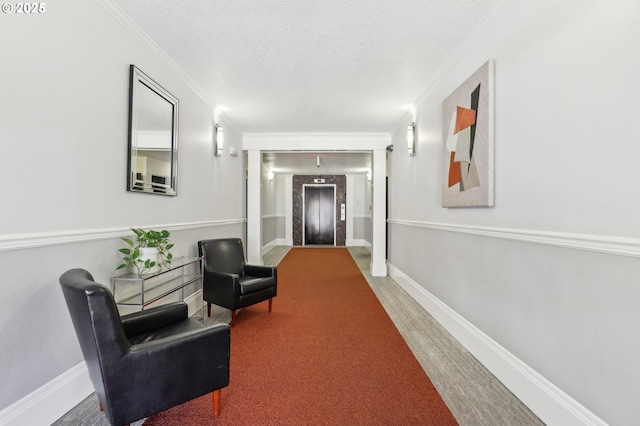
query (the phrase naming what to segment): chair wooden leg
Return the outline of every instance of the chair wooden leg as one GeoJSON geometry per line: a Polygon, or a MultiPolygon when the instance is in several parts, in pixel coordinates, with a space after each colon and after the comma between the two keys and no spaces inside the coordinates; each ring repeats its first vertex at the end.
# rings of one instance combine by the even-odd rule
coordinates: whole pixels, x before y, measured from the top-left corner
{"type": "Polygon", "coordinates": [[[214,391],[213,390],[212,396],[213,394],[213,406],[214,418],[218,418],[220,413],[220,402],[221,390],[219,389],[214,391]]]}
{"type": "Polygon", "coordinates": [[[211,315],[211,303],[209,302],[207,302],[208,313],[208,317],[212,316],[211,315]]]}
{"type": "Polygon", "coordinates": [[[236,311],[237,310],[233,309],[231,311],[231,320],[229,325],[232,327],[234,326],[236,318],[236,311]]]}
{"type": "Polygon", "coordinates": [[[272,312],[272,298],[269,298],[268,303],[269,308],[269,312],[272,312]]]}

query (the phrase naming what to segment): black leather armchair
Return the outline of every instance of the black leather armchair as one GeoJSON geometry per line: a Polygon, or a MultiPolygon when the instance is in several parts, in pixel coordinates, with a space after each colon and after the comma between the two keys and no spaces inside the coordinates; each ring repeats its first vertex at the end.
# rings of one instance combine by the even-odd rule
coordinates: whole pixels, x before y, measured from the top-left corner
{"type": "Polygon", "coordinates": [[[203,240],[198,242],[199,255],[204,258],[203,298],[207,303],[209,316],[211,314],[211,303],[231,310],[232,316],[230,325],[234,324],[236,316],[236,310],[248,306],[267,300],[269,304],[269,312],[272,312],[272,300],[277,294],[277,267],[273,266],[253,265],[246,264],[243,250],[242,241],[238,238],[219,239],[203,240]]]}
{"type": "Polygon", "coordinates": [[[220,389],[229,384],[230,329],[227,324],[206,326],[197,320],[188,317],[187,306],[181,302],[167,304],[120,317],[110,290],[101,284],[95,283],[90,273],[82,269],[72,269],[60,276],[60,283],[100,405],[112,425],[122,425],[154,414],[213,391],[214,418],[219,414],[220,389]]]}

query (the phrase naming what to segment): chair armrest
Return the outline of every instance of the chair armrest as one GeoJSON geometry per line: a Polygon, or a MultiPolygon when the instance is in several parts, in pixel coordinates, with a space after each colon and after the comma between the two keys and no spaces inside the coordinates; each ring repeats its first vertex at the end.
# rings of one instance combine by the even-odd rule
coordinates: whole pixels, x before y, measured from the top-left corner
{"type": "Polygon", "coordinates": [[[237,274],[228,273],[222,272],[214,271],[210,269],[205,269],[204,272],[205,280],[208,276],[208,278],[214,280],[218,282],[222,282],[225,284],[232,285],[235,280],[236,282],[239,275],[237,274]]]}
{"type": "Polygon", "coordinates": [[[204,272],[204,282],[208,284],[214,283],[216,287],[216,291],[220,291],[226,294],[232,295],[236,295],[240,293],[239,284],[239,275],[237,274],[221,272],[205,269],[204,272]]]}
{"type": "Polygon", "coordinates": [[[230,325],[223,323],[220,323],[208,326],[165,337],[152,340],[133,345],[129,348],[131,353],[141,353],[139,352],[155,353],[170,350],[173,348],[178,348],[181,350],[188,350],[191,344],[195,346],[202,345],[206,340],[218,335],[230,337],[230,325]]]}
{"type": "Polygon", "coordinates": [[[276,277],[277,270],[276,266],[261,265],[257,265],[245,264],[244,267],[244,271],[245,275],[249,276],[260,277],[276,277]]]}
{"type": "Polygon", "coordinates": [[[145,333],[164,327],[187,318],[188,316],[188,308],[185,302],[175,302],[148,309],[122,316],[121,320],[123,328],[127,337],[129,337],[145,333]]]}
{"type": "Polygon", "coordinates": [[[236,301],[240,295],[239,274],[217,272],[209,269],[205,269],[203,283],[203,299],[208,302],[230,309],[236,309],[236,301]]]}
{"type": "Polygon", "coordinates": [[[193,388],[202,387],[211,387],[206,393],[216,388],[221,388],[228,385],[229,379],[230,335],[230,328],[228,324],[220,323],[213,325],[193,330],[183,333],[133,345],[123,361],[137,366],[139,361],[144,363],[145,371],[157,373],[150,375],[146,373],[146,379],[152,380],[154,387],[161,389],[177,389],[183,387],[193,388]]]}

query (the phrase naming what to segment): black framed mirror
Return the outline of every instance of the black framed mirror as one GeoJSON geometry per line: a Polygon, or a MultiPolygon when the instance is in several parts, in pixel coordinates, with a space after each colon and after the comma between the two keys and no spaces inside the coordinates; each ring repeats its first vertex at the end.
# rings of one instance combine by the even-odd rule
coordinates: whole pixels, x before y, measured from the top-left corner
{"type": "Polygon", "coordinates": [[[173,196],[177,195],[178,111],[178,100],[134,65],[130,66],[128,165],[127,190],[130,191],[173,196]]]}

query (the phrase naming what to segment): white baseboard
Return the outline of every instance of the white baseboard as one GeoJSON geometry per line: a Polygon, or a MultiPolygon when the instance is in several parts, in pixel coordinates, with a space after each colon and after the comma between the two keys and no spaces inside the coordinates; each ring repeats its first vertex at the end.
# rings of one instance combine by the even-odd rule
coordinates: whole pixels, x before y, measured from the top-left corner
{"type": "Polygon", "coordinates": [[[0,412],[0,426],[21,426],[25,425],[36,426],[42,425],[47,426],[53,423],[91,394],[94,390],[84,361],[32,392],[0,412]]]}
{"type": "Polygon", "coordinates": [[[284,238],[280,238],[271,241],[264,245],[263,244],[262,251],[262,255],[264,255],[274,248],[278,246],[293,246],[293,241],[290,239],[284,238]]]}
{"type": "Polygon", "coordinates": [[[261,255],[263,255],[267,253],[278,245],[278,241],[279,240],[275,239],[271,241],[264,245],[263,244],[261,255]]]}
{"type": "Polygon", "coordinates": [[[193,316],[199,309],[203,308],[202,290],[200,289],[185,298],[184,301],[188,306],[188,315],[193,316]]]}
{"type": "MultiPolygon", "coordinates": [[[[41,387],[0,412],[0,426],[20,426],[24,425],[35,426],[41,425],[46,426],[53,423],[95,391],[90,380],[86,364],[84,361],[41,387]]],[[[198,310],[202,308],[202,291],[198,290],[183,300],[187,303],[189,315],[193,315],[198,310]]]]}
{"type": "Polygon", "coordinates": [[[279,238],[281,239],[277,239],[277,241],[276,245],[279,246],[293,246],[293,239],[291,238],[279,238]]]}
{"type": "Polygon", "coordinates": [[[389,264],[389,275],[490,371],[544,422],[549,425],[575,426],[606,426],[606,423],[527,365],[446,305],[393,265],[389,264]]]}
{"type": "Polygon", "coordinates": [[[371,243],[364,239],[350,239],[346,241],[346,246],[360,246],[364,247],[371,248],[371,243]]]}

